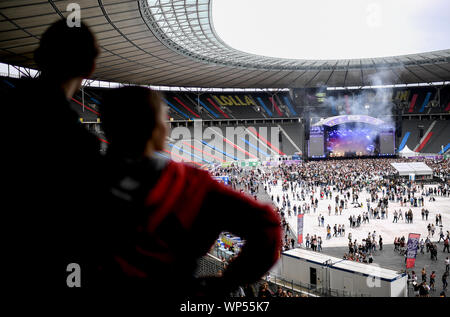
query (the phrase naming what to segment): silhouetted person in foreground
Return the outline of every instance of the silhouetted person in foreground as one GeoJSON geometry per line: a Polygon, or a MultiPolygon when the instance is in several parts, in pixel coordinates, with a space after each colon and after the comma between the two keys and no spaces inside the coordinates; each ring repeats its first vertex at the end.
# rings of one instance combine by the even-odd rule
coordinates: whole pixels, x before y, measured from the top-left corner
{"type": "Polygon", "coordinates": [[[95,213],[98,209],[98,180],[102,179],[100,172],[99,141],[83,127],[76,112],[70,109],[69,101],[81,86],[82,80],[92,74],[99,51],[95,38],[87,26],[83,24],[79,27],[68,27],[63,19],[50,26],[42,36],[39,46],[34,54],[36,64],[41,73],[38,79],[22,79],[7,97],[3,108],[4,114],[15,126],[7,135],[4,156],[8,162],[5,166],[8,173],[7,181],[8,187],[5,199],[11,203],[4,224],[8,229],[8,243],[4,243],[7,269],[2,273],[13,280],[12,285],[20,290],[35,289],[58,289],[67,288],[67,265],[74,262],[82,267],[81,278],[86,278],[89,274],[87,262],[92,258],[90,248],[96,246],[92,234],[96,232],[92,227],[98,228],[95,218],[95,213]]]}
{"type": "Polygon", "coordinates": [[[107,226],[111,231],[110,249],[106,252],[100,273],[104,278],[101,285],[122,290],[143,288],[149,295],[179,298],[191,295],[227,295],[238,287],[257,281],[276,261],[280,253],[281,230],[279,217],[270,206],[260,204],[250,197],[242,195],[227,186],[217,182],[205,171],[158,156],[155,152],[164,150],[168,128],[165,122],[167,117],[166,108],[159,94],[147,88],[130,86],[111,91],[104,95],[104,101],[101,107],[102,126],[109,143],[107,154],[110,196],[107,200],[110,205],[107,226]],[[224,271],[222,276],[203,280],[203,284],[193,278],[197,259],[206,254],[222,231],[232,232],[246,241],[241,253],[224,271]]]}

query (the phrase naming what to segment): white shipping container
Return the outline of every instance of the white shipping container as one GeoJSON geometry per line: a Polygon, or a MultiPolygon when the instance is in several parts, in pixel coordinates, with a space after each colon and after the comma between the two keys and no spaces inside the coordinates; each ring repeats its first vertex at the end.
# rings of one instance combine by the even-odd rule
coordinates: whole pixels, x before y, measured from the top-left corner
{"type": "Polygon", "coordinates": [[[383,268],[373,263],[368,264],[345,260],[319,253],[302,249],[293,249],[282,253],[280,269],[280,275],[285,279],[293,282],[299,285],[309,285],[318,289],[330,289],[335,290],[342,296],[402,297],[407,297],[407,275],[389,269],[383,268]]]}

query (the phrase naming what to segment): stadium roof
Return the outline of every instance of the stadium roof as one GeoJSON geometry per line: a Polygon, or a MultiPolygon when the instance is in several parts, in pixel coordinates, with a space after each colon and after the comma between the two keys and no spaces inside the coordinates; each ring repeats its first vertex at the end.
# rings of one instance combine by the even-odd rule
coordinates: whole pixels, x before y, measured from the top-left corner
{"type": "MultiPolygon", "coordinates": [[[[315,87],[321,85],[344,87],[349,86],[368,86],[376,84],[402,84],[450,81],[450,50],[439,51],[394,57],[344,60],[299,60],[274,58],[250,54],[232,49],[216,35],[211,17],[211,0],[142,0],[136,1],[114,0],[79,0],[82,20],[90,26],[96,34],[102,50],[93,79],[118,82],[152,85],[206,87],[267,88],[284,88],[315,87]],[[382,73],[381,77],[381,81],[374,81],[374,75],[382,73]]],[[[0,62],[33,68],[35,67],[32,57],[41,35],[50,24],[57,19],[68,16],[67,5],[73,1],[8,0],[0,2],[0,62]]]]}

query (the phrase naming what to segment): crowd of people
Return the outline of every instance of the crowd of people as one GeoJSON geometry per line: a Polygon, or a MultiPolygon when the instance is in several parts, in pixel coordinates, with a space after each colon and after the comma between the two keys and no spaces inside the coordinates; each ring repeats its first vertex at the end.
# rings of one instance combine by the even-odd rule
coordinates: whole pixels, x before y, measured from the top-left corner
{"type": "Polygon", "coordinates": [[[322,238],[319,236],[318,238],[316,235],[310,236],[308,233],[305,238],[305,245],[306,249],[310,249],[309,248],[313,251],[321,252],[322,250],[322,238]]]}
{"type": "MultiPolygon", "coordinates": [[[[430,293],[436,292],[435,281],[436,283],[436,272],[432,270],[429,276],[429,281],[427,278],[427,271],[424,266],[421,271],[421,280],[419,281],[417,275],[414,270],[408,273],[408,286],[411,286],[414,292],[415,297],[430,297],[430,293]]],[[[442,275],[441,279],[443,287],[440,293],[440,297],[446,297],[446,292],[448,285],[447,279],[449,275],[448,265],[449,259],[447,256],[446,263],[446,271],[442,275]]]]}
{"type": "MultiPolygon", "coordinates": [[[[427,221],[430,214],[429,210],[437,196],[446,197],[450,195],[449,185],[444,183],[428,186],[391,177],[392,170],[389,164],[394,161],[402,161],[402,159],[366,159],[353,161],[334,161],[311,162],[267,168],[260,168],[247,172],[241,168],[231,167],[220,170],[217,174],[235,175],[234,182],[239,185],[246,184],[248,190],[255,186],[257,192],[262,185],[280,214],[284,231],[291,231],[287,219],[302,214],[317,214],[317,227],[325,229],[324,234],[327,240],[346,236],[346,226],[342,224],[331,224],[326,222],[326,218],[347,213],[350,206],[363,209],[359,214],[352,212],[348,217],[348,251],[343,255],[343,259],[368,264],[375,263],[378,252],[383,250],[383,237],[374,231],[369,233],[367,237],[360,242],[352,237],[352,230],[358,229],[374,220],[390,220],[390,222],[412,224],[418,219],[414,219],[413,208],[421,208],[422,221],[427,221]],[[325,200],[332,200],[319,209],[319,202],[325,200]],[[361,199],[363,192],[367,193],[365,201],[361,199]],[[236,169],[240,169],[238,173],[229,173],[236,169]],[[396,203],[398,207],[393,207],[391,203],[396,203]],[[281,192],[275,189],[281,187],[281,192]]],[[[435,213],[435,224],[430,223],[427,227],[428,236],[419,243],[420,253],[427,252],[433,262],[438,261],[438,247],[431,240],[435,235],[436,228],[440,228],[439,241],[444,241],[444,248],[448,248],[448,231],[445,235],[442,229],[442,213],[435,213]]],[[[319,234],[306,232],[302,246],[309,250],[319,252],[323,251],[323,241],[319,234]]],[[[404,235],[394,238],[394,250],[406,258],[407,241],[404,235]]],[[[443,173],[442,163],[448,172],[450,166],[445,162],[426,161],[437,173],[443,173]]],[[[427,291],[426,282],[410,285],[423,296],[427,291]]],[[[293,236],[289,242],[285,233],[284,250],[298,246],[293,236]]],[[[431,292],[434,291],[435,272],[431,274],[430,281],[431,292]]]]}
{"type": "MultiPolygon", "coordinates": [[[[343,211],[347,210],[350,203],[355,207],[363,208],[363,202],[359,200],[364,190],[368,196],[366,200],[367,211],[359,214],[350,214],[348,217],[350,229],[358,228],[363,224],[369,224],[371,219],[381,220],[390,218],[395,223],[402,219],[405,223],[413,224],[413,207],[422,207],[424,212],[424,217],[428,217],[429,211],[423,207],[425,204],[425,197],[444,196],[449,196],[449,184],[439,184],[432,187],[426,187],[422,184],[392,177],[394,170],[390,163],[398,161],[404,161],[404,159],[363,159],[361,160],[308,162],[295,165],[283,165],[271,170],[269,175],[268,187],[270,193],[276,185],[280,184],[283,192],[281,198],[277,196],[273,199],[275,203],[289,210],[293,210],[293,214],[316,212],[319,200],[328,199],[334,201],[334,206],[329,203],[325,210],[319,210],[318,221],[318,226],[327,227],[325,232],[327,239],[342,236],[345,226],[341,225],[341,234],[339,234],[339,226],[333,225],[334,233],[330,233],[332,224],[325,224],[323,211],[330,216],[334,209],[334,215],[342,215],[343,211]],[[389,203],[397,203],[404,207],[410,205],[409,209],[405,211],[400,208],[389,211],[389,203]]],[[[439,167],[440,174],[444,171],[438,162],[426,161],[430,166],[439,167]]]]}
{"type": "MultiPolygon", "coordinates": [[[[449,183],[441,183],[432,187],[426,187],[422,184],[398,178],[393,178],[394,170],[390,163],[409,160],[403,159],[362,159],[358,160],[320,161],[310,161],[292,165],[282,164],[276,167],[266,168],[260,167],[249,171],[241,167],[230,166],[225,168],[217,167],[214,171],[215,175],[230,175],[231,185],[235,188],[240,188],[256,198],[256,194],[260,192],[262,185],[280,214],[285,235],[293,235],[286,219],[301,214],[319,213],[317,217],[317,226],[325,228],[324,236],[328,239],[345,236],[345,224],[326,224],[324,214],[333,215],[340,215],[348,209],[350,204],[354,207],[363,208],[363,203],[360,198],[363,192],[367,192],[367,198],[364,203],[368,209],[358,214],[351,213],[348,217],[350,229],[355,229],[370,223],[371,219],[381,220],[388,219],[390,214],[393,223],[398,223],[400,220],[410,224],[414,223],[413,207],[422,207],[422,219],[427,220],[430,212],[425,206],[425,197],[429,197],[432,201],[437,196],[450,197],[449,183]],[[318,202],[327,199],[333,201],[334,205],[328,203],[325,210],[318,210],[318,202]],[[396,203],[403,207],[410,207],[404,211],[400,208],[389,211],[389,203],[396,203]],[[281,194],[276,191],[277,185],[281,190],[281,194]]],[[[432,160],[424,160],[433,169],[436,175],[441,175],[450,169],[446,161],[439,162],[432,160]]],[[[285,248],[292,248],[294,244],[290,238],[284,241],[285,248]]],[[[436,225],[442,225],[442,215],[436,213],[436,225]]],[[[429,234],[434,237],[434,225],[429,227],[429,234]]],[[[312,245],[310,241],[307,245],[308,249],[312,245]]]]}
{"type": "Polygon", "coordinates": [[[378,244],[376,240],[377,236],[376,231],[373,231],[373,233],[369,232],[367,238],[363,239],[360,244],[356,239],[352,242],[352,238],[350,234],[348,238],[349,238],[348,249],[349,247],[348,253],[344,254],[344,259],[364,263],[373,263],[374,259],[373,256],[378,247],[379,251],[383,250],[383,240],[381,235],[378,236],[378,244]]]}

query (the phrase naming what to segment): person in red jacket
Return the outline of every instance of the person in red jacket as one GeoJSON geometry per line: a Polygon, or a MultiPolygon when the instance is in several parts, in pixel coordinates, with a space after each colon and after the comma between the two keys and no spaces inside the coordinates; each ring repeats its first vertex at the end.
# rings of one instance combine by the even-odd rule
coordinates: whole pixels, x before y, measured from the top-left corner
{"type": "Polygon", "coordinates": [[[167,113],[160,94],[144,87],[129,86],[113,90],[105,94],[101,108],[102,126],[109,144],[106,156],[106,169],[108,188],[105,211],[105,226],[109,231],[104,234],[105,239],[101,263],[97,276],[103,277],[95,282],[102,286],[124,289],[144,288],[151,294],[168,292],[174,296],[205,295],[226,295],[238,287],[258,281],[279,258],[281,243],[281,227],[278,215],[271,206],[262,204],[212,179],[208,172],[158,156],[156,152],[164,150],[168,129],[166,122],[167,113]],[[221,276],[199,280],[194,278],[198,259],[205,255],[223,231],[233,233],[246,241],[240,254],[230,263],[221,276]]]}

